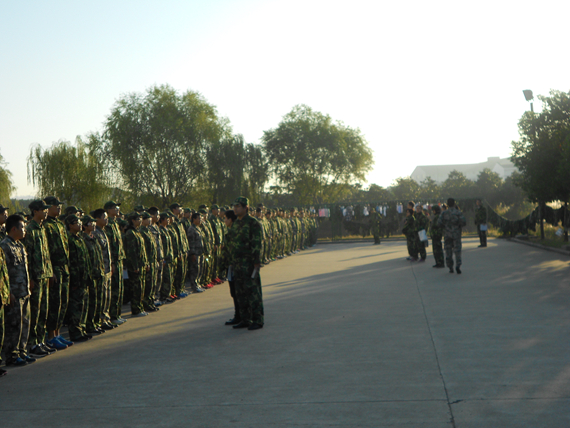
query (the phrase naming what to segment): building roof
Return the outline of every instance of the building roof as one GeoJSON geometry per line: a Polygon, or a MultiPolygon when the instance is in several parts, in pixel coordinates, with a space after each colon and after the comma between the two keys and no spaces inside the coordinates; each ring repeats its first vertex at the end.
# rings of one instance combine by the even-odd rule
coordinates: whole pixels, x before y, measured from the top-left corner
{"type": "Polygon", "coordinates": [[[422,165],[415,168],[411,176],[418,183],[430,177],[437,182],[441,183],[447,179],[450,172],[456,170],[464,174],[467,179],[476,181],[480,172],[487,168],[494,172],[498,173],[501,178],[504,179],[509,176],[517,169],[509,158],[489,157],[486,162],[474,164],[437,165],[422,165]]]}

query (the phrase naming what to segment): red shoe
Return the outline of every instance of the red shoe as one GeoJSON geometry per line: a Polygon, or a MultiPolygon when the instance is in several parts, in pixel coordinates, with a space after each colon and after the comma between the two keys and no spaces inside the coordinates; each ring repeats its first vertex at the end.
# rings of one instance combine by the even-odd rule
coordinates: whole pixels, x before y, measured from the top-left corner
{"type": "Polygon", "coordinates": [[[216,278],[215,278],[213,282],[217,284],[221,284],[223,281],[218,277],[216,278]]]}
{"type": "Polygon", "coordinates": [[[215,284],[212,282],[208,284],[207,286],[208,288],[212,288],[217,284],[215,284]]]}

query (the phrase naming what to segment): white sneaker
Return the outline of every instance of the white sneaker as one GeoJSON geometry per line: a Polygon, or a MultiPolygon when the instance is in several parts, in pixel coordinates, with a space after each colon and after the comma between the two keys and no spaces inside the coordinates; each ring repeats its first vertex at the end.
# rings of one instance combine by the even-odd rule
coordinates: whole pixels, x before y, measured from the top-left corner
{"type": "Polygon", "coordinates": [[[149,314],[147,313],[143,311],[144,312],[141,312],[137,314],[132,315],[132,317],[141,317],[146,316],[149,314]]]}

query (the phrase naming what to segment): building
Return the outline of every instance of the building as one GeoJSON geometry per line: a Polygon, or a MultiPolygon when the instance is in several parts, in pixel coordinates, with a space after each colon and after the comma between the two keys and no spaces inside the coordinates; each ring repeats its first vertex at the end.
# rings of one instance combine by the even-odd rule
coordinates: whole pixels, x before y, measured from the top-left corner
{"type": "Polygon", "coordinates": [[[410,177],[419,183],[430,177],[439,184],[445,181],[451,171],[456,170],[462,173],[470,180],[476,181],[480,172],[487,168],[497,173],[503,180],[518,170],[509,158],[489,157],[486,162],[474,164],[442,165],[437,165],[417,166],[410,177]]]}

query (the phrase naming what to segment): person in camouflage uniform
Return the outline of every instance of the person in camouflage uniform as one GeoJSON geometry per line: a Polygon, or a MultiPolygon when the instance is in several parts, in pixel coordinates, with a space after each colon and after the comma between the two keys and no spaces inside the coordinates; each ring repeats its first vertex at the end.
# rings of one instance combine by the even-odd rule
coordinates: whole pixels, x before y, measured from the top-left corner
{"type": "Polygon", "coordinates": [[[438,224],[439,217],[441,214],[441,209],[437,204],[432,207],[433,216],[431,220],[430,235],[432,242],[432,249],[434,257],[436,264],[432,267],[437,268],[444,268],[444,256],[442,243],[443,233],[443,226],[438,224]]]}
{"type": "Polygon", "coordinates": [[[183,298],[189,296],[184,290],[187,266],[188,243],[187,241],[186,232],[181,222],[180,218],[182,215],[182,209],[181,205],[177,203],[170,204],[170,209],[173,215],[172,229],[176,232],[179,246],[179,254],[174,277],[174,287],[173,294],[178,298],[183,298]]]}
{"type": "Polygon", "coordinates": [[[461,251],[462,247],[461,238],[461,228],[466,225],[466,221],[464,215],[456,208],[454,198],[449,198],[447,201],[448,209],[441,214],[438,220],[438,224],[444,227],[444,246],[446,257],[446,263],[451,273],[454,273],[453,266],[454,266],[453,253],[455,254],[455,259],[456,271],[459,275],[461,272],[460,266],[462,265],[461,251]]]}
{"type": "Polygon", "coordinates": [[[477,228],[478,234],[480,239],[480,243],[479,247],[487,247],[487,230],[482,230],[481,226],[487,226],[487,210],[480,199],[477,199],[476,202],[477,208],[475,213],[475,217],[474,221],[477,228]]]}
{"type": "MultiPolygon", "coordinates": [[[[5,330],[5,312],[4,307],[11,304],[10,291],[10,282],[8,272],[8,268],[6,262],[6,256],[4,251],[0,251],[0,351],[2,350],[4,342],[5,330]]],[[[6,374],[6,370],[0,368],[0,376],[4,376],[6,374]]],[[[0,356],[0,365],[2,361],[1,353],[0,356]]]]}
{"type": "Polygon", "coordinates": [[[189,244],[189,276],[190,286],[193,291],[198,292],[204,291],[197,282],[198,274],[199,276],[200,260],[204,251],[204,245],[203,238],[200,227],[201,221],[201,215],[198,213],[191,213],[191,224],[187,230],[187,237],[189,244]]]}
{"type": "Polygon", "coordinates": [[[404,222],[404,226],[401,232],[406,236],[407,246],[409,256],[406,260],[414,261],[418,261],[418,252],[415,244],[416,240],[415,238],[417,235],[415,225],[415,220],[414,213],[413,209],[408,208],[406,211],[406,218],[404,222]]]}
{"type": "Polygon", "coordinates": [[[148,228],[155,241],[157,256],[156,255],[157,264],[153,290],[151,290],[150,296],[154,299],[153,303],[155,307],[161,306],[161,302],[159,298],[159,292],[162,282],[164,258],[164,250],[162,246],[162,240],[160,231],[159,218],[160,213],[158,207],[150,207],[147,212],[151,215],[152,221],[148,228]]]}
{"type": "Polygon", "coordinates": [[[88,302],[86,322],[86,333],[93,335],[98,335],[104,332],[100,318],[102,302],[102,286],[105,274],[105,269],[101,247],[93,233],[96,227],[95,219],[88,215],[84,215],[81,220],[83,224],[81,236],[85,243],[88,250],[90,269],[87,274],[88,280],[88,302]]]}
{"type": "Polygon", "coordinates": [[[425,230],[426,236],[429,231],[430,221],[425,215],[423,211],[423,207],[421,205],[417,205],[415,211],[415,220],[414,224],[416,233],[415,236],[415,245],[418,252],[419,252],[420,258],[419,262],[425,262],[426,258],[427,258],[426,245],[428,241],[421,241],[419,235],[420,230],[425,230]]]}
{"type": "Polygon", "coordinates": [[[5,207],[4,206],[0,204],[0,243],[7,235],[6,229],[5,227],[5,223],[9,215],[9,208],[5,207]]]}
{"type": "Polygon", "coordinates": [[[169,209],[167,212],[169,215],[169,224],[167,230],[171,237],[173,260],[171,267],[171,280],[172,284],[167,301],[174,301],[179,299],[176,293],[176,275],[177,269],[181,259],[181,245],[180,238],[178,234],[178,228],[175,222],[175,217],[169,209]]]}
{"type": "Polygon", "coordinates": [[[104,209],[96,209],[92,214],[96,224],[93,234],[100,248],[104,267],[104,276],[101,282],[101,308],[99,316],[101,323],[101,328],[104,330],[111,330],[118,326],[111,322],[111,318],[109,313],[111,301],[111,271],[112,261],[109,242],[108,238],[105,232],[105,228],[108,224],[108,219],[107,214],[104,209]]]}
{"type": "MultiPolygon", "coordinates": [[[[1,251],[5,258],[5,263],[8,275],[9,287],[9,293],[6,297],[6,290],[2,289],[2,305],[7,304],[5,318],[5,339],[3,348],[6,358],[6,365],[22,366],[28,364],[29,356],[26,349],[30,327],[30,296],[28,264],[28,259],[25,247],[21,240],[26,236],[25,219],[19,215],[12,215],[6,219],[6,236],[0,243],[1,251]]],[[[2,273],[0,277],[3,281],[6,279],[2,273]]]]}
{"type": "Polygon", "coordinates": [[[124,250],[121,230],[118,223],[120,211],[120,204],[113,201],[107,201],[104,206],[108,216],[108,223],[105,229],[109,243],[112,261],[111,294],[111,300],[109,312],[111,317],[112,323],[118,325],[123,324],[127,320],[121,317],[124,291],[123,274],[123,263],[125,259],[125,254],[124,250]]]}
{"type": "Polygon", "coordinates": [[[233,225],[237,218],[233,210],[227,210],[224,216],[225,220],[224,220],[227,232],[225,237],[223,251],[225,257],[230,264],[229,271],[228,280],[230,292],[234,305],[234,315],[232,318],[225,322],[225,325],[236,325],[241,322],[240,307],[236,290],[234,273],[230,271],[232,270],[231,264],[233,248],[235,241],[233,236],[234,232],[233,225]]]}
{"type": "Polygon", "coordinates": [[[89,275],[91,271],[91,265],[87,246],[81,235],[82,222],[74,213],[65,217],[65,224],[68,230],[69,253],[70,267],[70,294],[68,311],[69,313],[69,322],[68,326],[70,338],[73,342],[85,342],[93,337],[87,333],[87,320],[89,300],[89,275]]]}
{"type": "Polygon", "coordinates": [[[221,248],[223,244],[224,237],[223,233],[222,222],[219,217],[219,207],[217,204],[213,204],[210,208],[210,213],[208,217],[208,221],[213,234],[214,243],[213,250],[213,264],[212,283],[219,284],[223,282],[220,278],[221,272],[220,273],[221,263],[221,248]]]}
{"type": "Polygon", "coordinates": [[[159,301],[163,304],[167,302],[167,299],[170,299],[170,294],[172,286],[172,271],[174,256],[173,257],[172,238],[168,228],[170,217],[168,213],[162,212],[159,216],[159,221],[158,221],[163,252],[162,277],[159,293],[159,301]]]}
{"type": "Polygon", "coordinates": [[[44,342],[48,312],[48,281],[53,275],[45,229],[43,223],[47,215],[47,209],[50,207],[42,200],[36,200],[29,205],[32,215],[32,219],[26,228],[26,235],[23,241],[28,257],[28,265],[29,269],[31,294],[30,305],[31,312],[30,325],[30,332],[28,340],[28,345],[32,356],[42,357],[49,354],[49,349],[46,349],[44,342]]]}
{"type": "Polygon", "coordinates": [[[160,309],[154,305],[154,296],[153,292],[155,288],[156,277],[158,266],[158,248],[154,237],[151,232],[152,215],[147,212],[141,212],[142,224],[139,229],[144,241],[148,264],[148,268],[144,276],[144,292],[142,302],[144,312],[152,312],[157,311],[160,309]]]}
{"type": "Polygon", "coordinates": [[[239,303],[241,320],[239,324],[234,325],[233,328],[248,328],[248,330],[256,330],[264,327],[264,315],[260,275],[262,230],[258,221],[248,213],[248,199],[244,197],[238,197],[234,202],[234,209],[237,219],[233,225],[234,231],[230,248],[231,254],[231,264],[235,279],[235,285],[239,303]]]}
{"type": "Polygon", "coordinates": [[[375,209],[371,209],[370,217],[369,221],[370,221],[371,232],[374,238],[374,245],[379,245],[380,243],[380,216],[376,211],[375,209]]]}
{"type": "Polygon", "coordinates": [[[141,214],[134,212],[127,216],[128,226],[124,237],[124,241],[126,253],[125,266],[128,272],[129,284],[131,288],[131,297],[130,301],[132,316],[145,316],[149,314],[144,311],[142,300],[145,286],[144,279],[146,274],[146,270],[149,269],[147,255],[144,240],[139,230],[141,223],[141,214]]]}
{"type": "Polygon", "coordinates": [[[47,240],[53,272],[53,277],[49,279],[48,290],[49,291],[47,328],[49,340],[47,344],[52,347],[59,350],[64,349],[72,344],[61,336],[59,331],[63,324],[67,311],[69,296],[69,252],[66,228],[62,221],[58,219],[61,212],[61,206],[62,202],[52,195],[44,199],[48,206],[47,218],[43,223],[47,240]]]}

